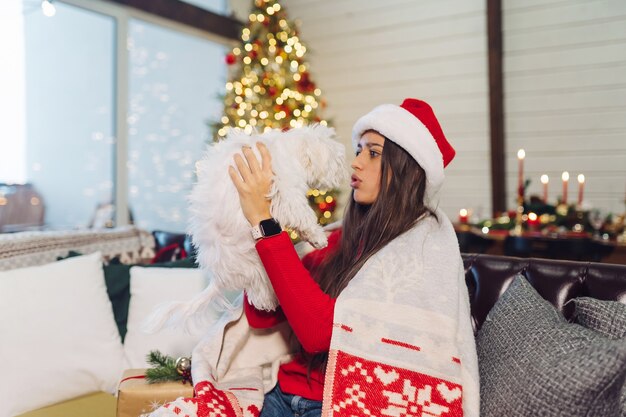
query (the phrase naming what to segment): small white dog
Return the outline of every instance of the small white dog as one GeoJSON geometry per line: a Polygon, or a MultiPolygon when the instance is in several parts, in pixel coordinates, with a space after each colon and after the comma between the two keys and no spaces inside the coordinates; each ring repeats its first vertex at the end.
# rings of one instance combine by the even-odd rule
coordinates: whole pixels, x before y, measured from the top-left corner
{"type": "Polygon", "coordinates": [[[210,304],[223,302],[225,291],[245,289],[250,301],[257,309],[274,310],[278,304],[275,294],[256,251],[249,224],[242,212],[237,191],[228,174],[228,167],[234,164],[233,157],[245,145],[249,145],[260,160],[260,155],[255,144],[259,141],[265,143],[272,157],[273,183],[268,198],[271,198],[270,214],[283,226],[295,230],[302,238],[317,248],[326,246],[327,240],[325,234],[308,202],[306,194],[309,188],[336,189],[346,178],[345,147],[334,139],[335,130],[320,124],[282,132],[277,130],[261,134],[248,135],[240,131],[231,130],[226,140],[209,145],[203,159],[197,163],[198,180],[189,197],[191,214],[189,231],[198,253],[199,265],[213,274],[213,280],[203,292],[189,302],[171,304],[157,312],[146,328],[154,330],[165,325],[185,321],[210,304]]]}

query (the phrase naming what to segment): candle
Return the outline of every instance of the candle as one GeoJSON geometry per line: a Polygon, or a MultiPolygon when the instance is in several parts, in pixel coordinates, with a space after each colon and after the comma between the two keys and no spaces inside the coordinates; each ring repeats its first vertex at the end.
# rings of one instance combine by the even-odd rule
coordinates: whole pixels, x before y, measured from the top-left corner
{"type": "Polygon", "coordinates": [[[524,175],[523,170],[524,172],[524,166],[525,152],[523,149],[519,149],[517,153],[518,163],[518,197],[523,199],[524,195],[524,181],[523,177],[524,175]]]}
{"type": "Polygon", "coordinates": [[[563,189],[562,202],[563,204],[567,204],[567,192],[569,177],[569,173],[565,170],[562,174],[563,189]]]}
{"type": "Polygon", "coordinates": [[[548,196],[548,187],[549,179],[548,175],[545,174],[541,176],[541,182],[543,185],[543,200],[544,204],[547,204],[548,196]]]}
{"type": "Polygon", "coordinates": [[[579,188],[578,189],[578,203],[579,207],[582,204],[583,200],[585,177],[583,174],[579,174],[578,177],[579,188]]]}
{"type": "Polygon", "coordinates": [[[527,222],[528,226],[532,229],[536,228],[539,224],[539,219],[537,214],[533,212],[530,212],[528,215],[527,222]]]}
{"type": "Polygon", "coordinates": [[[468,210],[463,208],[459,212],[459,222],[462,224],[467,224],[468,222],[468,210]]]}

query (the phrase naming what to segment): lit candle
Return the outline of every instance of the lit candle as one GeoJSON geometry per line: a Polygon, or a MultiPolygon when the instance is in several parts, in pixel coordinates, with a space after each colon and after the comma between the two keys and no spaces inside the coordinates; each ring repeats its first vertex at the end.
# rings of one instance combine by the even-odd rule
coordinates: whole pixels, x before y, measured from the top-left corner
{"type": "Polygon", "coordinates": [[[462,224],[467,224],[468,222],[468,210],[463,208],[459,212],[459,222],[462,224]]]}
{"type": "Polygon", "coordinates": [[[563,204],[567,204],[567,193],[568,189],[569,173],[566,171],[562,173],[563,190],[562,201],[563,204]]]}
{"type": "Polygon", "coordinates": [[[523,177],[524,175],[523,170],[524,172],[524,166],[525,152],[523,149],[519,149],[517,153],[518,163],[518,197],[519,197],[523,198],[524,194],[524,181],[523,177]]]}
{"type": "Polygon", "coordinates": [[[547,203],[548,195],[548,187],[549,179],[548,175],[545,174],[541,176],[541,182],[543,185],[543,200],[544,204],[547,203]]]}
{"type": "Polygon", "coordinates": [[[583,174],[579,174],[578,177],[579,188],[578,189],[578,203],[579,207],[582,204],[584,191],[585,177],[583,174]]]}
{"type": "Polygon", "coordinates": [[[537,214],[533,212],[531,212],[528,214],[527,223],[530,228],[534,228],[539,225],[539,218],[537,214]]]}

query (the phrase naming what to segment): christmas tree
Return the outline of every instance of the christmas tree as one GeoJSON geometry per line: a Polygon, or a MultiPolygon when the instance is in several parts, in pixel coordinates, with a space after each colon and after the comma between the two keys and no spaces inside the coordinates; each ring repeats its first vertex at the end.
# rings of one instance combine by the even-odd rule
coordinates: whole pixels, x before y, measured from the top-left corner
{"type": "MultiPolygon", "coordinates": [[[[298,32],[294,23],[288,19],[284,8],[275,0],[254,0],[246,27],[242,31],[240,45],[234,48],[226,57],[226,62],[229,66],[229,80],[226,84],[223,115],[220,121],[212,125],[215,142],[224,139],[229,129],[240,129],[248,133],[279,129],[284,130],[314,123],[327,124],[321,115],[321,111],[325,106],[320,90],[311,79],[308,64],[304,59],[307,49],[298,37],[298,32]]],[[[326,224],[334,221],[334,214],[336,206],[335,191],[319,190],[309,190],[308,196],[312,206],[317,213],[320,224],[326,224]]],[[[297,235],[291,231],[291,238],[296,239],[297,235]]]]}

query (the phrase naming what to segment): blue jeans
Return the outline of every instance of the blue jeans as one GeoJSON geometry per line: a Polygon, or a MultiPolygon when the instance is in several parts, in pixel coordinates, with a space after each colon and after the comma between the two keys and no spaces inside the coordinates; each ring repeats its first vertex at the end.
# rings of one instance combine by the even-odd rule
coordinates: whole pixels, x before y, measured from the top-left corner
{"type": "Polygon", "coordinates": [[[280,389],[278,383],[273,390],[266,394],[261,412],[259,417],[321,417],[321,412],[322,402],[306,399],[300,396],[283,393],[280,389]]]}

